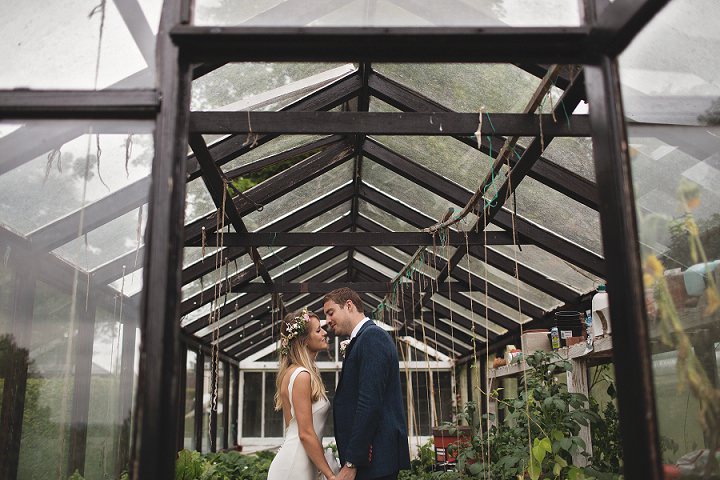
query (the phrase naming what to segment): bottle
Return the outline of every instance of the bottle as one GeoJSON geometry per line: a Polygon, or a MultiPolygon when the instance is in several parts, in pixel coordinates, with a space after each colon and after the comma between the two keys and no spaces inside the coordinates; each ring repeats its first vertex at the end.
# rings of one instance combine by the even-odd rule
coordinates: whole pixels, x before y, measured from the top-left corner
{"type": "Polygon", "coordinates": [[[588,348],[593,348],[593,342],[592,319],[592,310],[586,310],[585,315],[585,324],[586,340],[586,344],[588,348]]]}
{"type": "Polygon", "coordinates": [[[592,299],[592,332],[594,339],[598,338],[611,333],[608,295],[604,284],[600,284],[597,288],[596,292],[592,299]]]}
{"type": "Polygon", "coordinates": [[[551,330],[551,345],[553,350],[558,350],[560,347],[560,338],[559,331],[558,327],[554,326],[553,326],[551,330]]]}

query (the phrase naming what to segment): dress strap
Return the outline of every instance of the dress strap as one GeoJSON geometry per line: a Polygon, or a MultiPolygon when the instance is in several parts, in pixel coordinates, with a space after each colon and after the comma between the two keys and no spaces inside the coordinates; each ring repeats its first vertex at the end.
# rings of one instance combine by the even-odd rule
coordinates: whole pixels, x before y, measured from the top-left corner
{"type": "Polygon", "coordinates": [[[292,390],[294,382],[298,374],[304,371],[307,372],[309,371],[303,367],[297,367],[291,375],[289,382],[288,388],[289,392],[289,398],[291,409],[291,419],[295,417],[294,408],[292,398],[292,390]]]}

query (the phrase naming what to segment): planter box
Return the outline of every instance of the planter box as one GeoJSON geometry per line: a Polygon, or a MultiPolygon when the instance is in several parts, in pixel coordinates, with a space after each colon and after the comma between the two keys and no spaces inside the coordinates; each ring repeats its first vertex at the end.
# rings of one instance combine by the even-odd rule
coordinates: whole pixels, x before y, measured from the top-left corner
{"type": "Polygon", "coordinates": [[[449,456],[447,450],[450,445],[458,445],[462,443],[466,443],[470,441],[471,431],[470,427],[466,426],[458,426],[457,429],[458,430],[438,427],[433,427],[433,440],[435,451],[435,460],[437,464],[453,463],[457,462],[454,456],[449,456]]]}

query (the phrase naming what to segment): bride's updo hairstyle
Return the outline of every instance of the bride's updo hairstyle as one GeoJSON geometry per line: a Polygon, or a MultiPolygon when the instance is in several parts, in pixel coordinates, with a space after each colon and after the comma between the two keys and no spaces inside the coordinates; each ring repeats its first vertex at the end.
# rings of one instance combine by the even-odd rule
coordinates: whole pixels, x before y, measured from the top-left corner
{"type": "Polygon", "coordinates": [[[309,371],[311,378],[311,397],[313,402],[323,398],[327,398],[323,382],[313,356],[307,347],[308,334],[311,327],[311,318],[319,319],[315,314],[305,309],[287,314],[283,319],[280,330],[279,369],[276,380],[275,411],[282,410],[282,401],[280,393],[283,379],[288,369],[293,365],[303,367],[309,371]]]}

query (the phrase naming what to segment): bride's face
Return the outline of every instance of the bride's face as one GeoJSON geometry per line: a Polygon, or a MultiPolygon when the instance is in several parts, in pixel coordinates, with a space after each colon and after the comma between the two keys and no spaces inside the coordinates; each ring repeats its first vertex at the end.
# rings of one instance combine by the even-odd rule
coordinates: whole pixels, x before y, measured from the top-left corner
{"type": "Polygon", "coordinates": [[[310,317],[309,331],[307,343],[307,348],[314,353],[328,349],[328,345],[327,332],[321,328],[319,319],[314,316],[310,317]]]}

